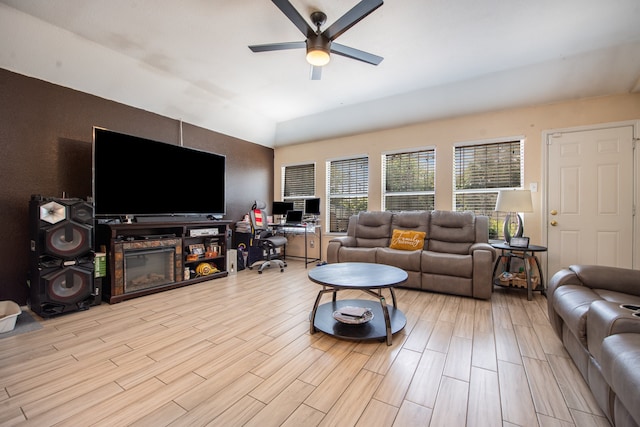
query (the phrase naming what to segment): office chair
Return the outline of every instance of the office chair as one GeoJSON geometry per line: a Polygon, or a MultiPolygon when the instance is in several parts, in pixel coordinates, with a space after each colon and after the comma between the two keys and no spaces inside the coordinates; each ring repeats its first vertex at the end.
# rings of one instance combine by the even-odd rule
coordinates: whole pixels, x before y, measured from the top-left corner
{"type": "Polygon", "coordinates": [[[250,217],[252,229],[252,235],[253,243],[262,249],[263,252],[266,252],[266,258],[252,263],[248,268],[251,269],[255,266],[259,265],[258,273],[262,274],[263,269],[275,265],[280,267],[280,271],[284,273],[284,267],[286,267],[286,262],[280,259],[271,257],[276,254],[276,248],[283,248],[287,243],[286,237],[273,235],[267,228],[267,214],[265,210],[266,204],[261,201],[256,201],[253,206],[250,213],[250,217]]]}

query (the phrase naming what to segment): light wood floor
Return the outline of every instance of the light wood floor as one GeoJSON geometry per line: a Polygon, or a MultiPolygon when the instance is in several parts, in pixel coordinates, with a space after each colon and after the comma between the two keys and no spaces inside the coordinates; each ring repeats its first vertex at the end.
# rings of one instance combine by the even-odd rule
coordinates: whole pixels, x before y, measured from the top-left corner
{"type": "MultiPolygon", "coordinates": [[[[609,426],[581,377],[548,324],[545,297],[536,292],[534,301],[527,301],[525,291],[497,288],[490,302],[398,288],[398,305],[408,318],[406,329],[394,335],[392,347],[380,342],[353,342],[340,340],[320,332],[310,335],[308,315],[320,286],[309,281],[303,263],[290,261],[287,270],[241,271],[236,275],[114,304],[106,304],[43,321],[44,329],[0,340],[0,425],[67,426],[192,426],[205,425],[228,426],[466,426],[609,426]]],[[[364,293],[343,293],[338,297],[366,297],[364,293]]]]}

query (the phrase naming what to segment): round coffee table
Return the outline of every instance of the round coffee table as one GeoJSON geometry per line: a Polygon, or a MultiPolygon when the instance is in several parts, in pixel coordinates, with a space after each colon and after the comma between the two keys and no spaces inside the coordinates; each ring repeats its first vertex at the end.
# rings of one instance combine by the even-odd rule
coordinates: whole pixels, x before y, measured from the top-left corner
{"type": "Polygon", "coordinates": [[[397,307],[396,297],[393,287],[406,281],[408,276],[406,272],[399,268],[382,264],[351,262],[322,265],[310,270],[308,274],[309,279],[323,287],[318,294],[310,316],[310,333],[314,334],[318,330],[340,338],[361,340],[376,339],[386,339],[387,345],[392,345],[392,335],[403,329],[406,324],[406,317],[397,307]],[[346,306],[351,306],[367,308],[373,313],[373,318],[366,322],[358,324],[344,323],[337,320],[333,317],[333,313],[346,306]],[[342,290],[360,290],[378,299],[379,305],[369,300],[352,299],[337,301],[336,294],[342,290]],[[385,298],[382,294],[382,289],[389,289],[392,299],[393,305],[387,305],[385,298]],[[331,302],[320,305],[321,298],[326,293],[332,293],[333,297],[331,302]]]}

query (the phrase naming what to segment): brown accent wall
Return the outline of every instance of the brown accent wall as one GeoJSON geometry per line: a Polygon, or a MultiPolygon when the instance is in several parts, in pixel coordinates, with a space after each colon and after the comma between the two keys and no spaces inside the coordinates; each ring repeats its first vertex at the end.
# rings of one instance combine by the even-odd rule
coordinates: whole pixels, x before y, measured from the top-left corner
{"type": "MultiPolygon", "coordinates": [[[[91,170],[92,130],[94,126],[165,142],[178,144],[180,139],[180,122],[176,120],[60,86],[0,69],[0,300],[12,300],[22,305],[26,304],[28,293],[27,280],[29,245],[28,203],[32,194],[40,194],[46,197],[87,197],[91,195],[91,170]]],[[[183,124],[183,142],[185,146],[227,155],[227,214],[224,219],[237,221],[249,210],[254,200],[272,200],[274,183],[273,149],[187,124],[183,124]]],[[[127,167],[126,158],[114,168],[127,167]]],[[[175,197],[179,197],[179,183],[175,189],[175,197]]]]}

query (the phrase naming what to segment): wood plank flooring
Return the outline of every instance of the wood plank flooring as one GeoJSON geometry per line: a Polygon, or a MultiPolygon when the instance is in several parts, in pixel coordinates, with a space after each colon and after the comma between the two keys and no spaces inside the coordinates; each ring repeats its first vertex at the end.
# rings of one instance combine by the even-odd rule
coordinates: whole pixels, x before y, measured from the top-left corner
{"type": "MultiPolygon", "coordinates": [[[[0,339],[0,425],[5,426],[318,426],[609,426],[587,387],[548,323],[545,297],[536,292],[533,301],[527,301],[525,290],[496,288],[490,302],[398,288],[398,306],[407,315],[407,326],[393,337],[393,346],[382,342],[354,342],[337,339],[320,332],[310,335],[308,315],[320,286],[309,281],[302,262],[290,261],[284,274],[269,268],[262,274],[247,269],[232,276],[114,304],[103,304],[86,310],[41,321],[44,329],[0,339]]],[[[340,293],[338,298],[368,298],[357,291],[340,293]]]]}

